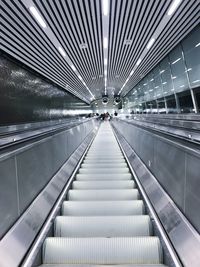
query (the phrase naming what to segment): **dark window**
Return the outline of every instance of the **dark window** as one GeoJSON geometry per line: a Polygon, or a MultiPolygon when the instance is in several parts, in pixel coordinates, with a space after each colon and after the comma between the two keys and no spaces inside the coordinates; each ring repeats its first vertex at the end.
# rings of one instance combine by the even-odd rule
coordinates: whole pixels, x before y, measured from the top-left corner
{"type": "Polygon", "coordinates": [[[174,94],[169,96],[168,96],[164,99],[166,99],[167,107],[168,114],[169,113],[177,113],[177,109],[176,104],[175,96],[174,94]]]}
{"type": "Polygon", "coordinates": [[[194,113],[194,109],[192,99],[190,90],[188,90],[177,94],[178,99],[179,101],[180,109],[181,113],[194,113]]]}
{"type": "Polygon", "coordinates": [[[200,87],[198,87],[194,89],[194,92],[197,104],[197,112],[200,113],[200,87]]]}

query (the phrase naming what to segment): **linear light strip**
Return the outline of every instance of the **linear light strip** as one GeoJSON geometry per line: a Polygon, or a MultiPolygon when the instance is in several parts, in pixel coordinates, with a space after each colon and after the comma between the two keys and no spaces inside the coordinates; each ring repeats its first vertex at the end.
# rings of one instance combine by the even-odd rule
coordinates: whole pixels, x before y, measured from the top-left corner
{"type": "Polygon", "coordinates": [[[109,4],[110,4],[109,0],[102,0],[102,9],[103,13],[102,15],[103,33],[103,43],[104,61],[104,83],[105,90],[104,92],[106,96],[107,94],[107,75],[108,61],[107,56],[108,58],[108,38],[109,20],[109,4]]]}

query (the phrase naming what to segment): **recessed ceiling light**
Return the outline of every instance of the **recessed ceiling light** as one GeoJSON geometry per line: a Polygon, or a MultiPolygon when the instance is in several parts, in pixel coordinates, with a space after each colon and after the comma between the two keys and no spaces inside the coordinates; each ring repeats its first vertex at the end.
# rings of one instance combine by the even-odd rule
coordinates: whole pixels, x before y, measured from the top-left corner
{"type": "Polygon", "coordinates": [[[109,7],[109,1],[107,0],[102,0],[103,13],[105,17],[106,16],[108,15],[109,7]]]}
{"type": "Polygon", "coordinates": [[[175,12],[182,0],[174,0],[169,9],[167,14],[170,16],[175,12]]]}
{"type": "Polygon", "coordinates": [[[66,54],[62,47],[58,47],[59,52],[60,52],[63,57],[66,57],[66,54]]]}
{"type": "Polygon", "coordinates": [[[34,6],[32,6],[31,5],[30,10],[32,14],[38,22],[43,28],[46,28],[46,24],[42,17],[34,6]]]}
{"type": "Polygon", "coordinates": [[[155,41],[155,38],[152,38],[149,42],[147,46],[148,51],[149,50],[155,41]]]}
{"type": "Polygon", "coordinates": [[[108,47],[108,38],[106,37],[104,37],[103,42],[104,48],[107,49],[108,47]]]}
{"type": "Polygon", "coordinates": [[[74,65],[71,65],[72,70],[75,71],[76,71],[76,69],[74,65]]]}
{"type": "Polygon", "coordinates": [[[88,48],[87,44],[85,43],[81,43],[80,46],[81,49],[85,49],[88,48]]]}
{"type": "Polygon", "coordinates": [[[141,62],[143,60],[139,59],[136,64],[138,66],[141,62]]]}
{"type": "Polygon", "coordinates": [[[124,41],[124,45],[131,45],[132,43],[132,39],[127,39],[124,41]]]}

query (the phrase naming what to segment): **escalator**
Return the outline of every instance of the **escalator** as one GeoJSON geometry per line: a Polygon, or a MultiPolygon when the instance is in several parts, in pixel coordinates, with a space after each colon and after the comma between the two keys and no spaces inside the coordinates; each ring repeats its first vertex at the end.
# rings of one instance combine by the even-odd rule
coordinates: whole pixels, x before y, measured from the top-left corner
{"type": "Polygon", "coordinates": [[[70,190],[68,192],[67,198],[62,205],[62,216],[57,216],[54,225],[54,237],[49,237],[44,241],[42,254],[43,262],[42,267],[62,267],[75,265],[127,265],[151,267],[163,266],[163,256],[162,247],[159,238],[153,235],[153,226],[149,215],[145,213],[145,206],[123,155],[113,133],[109,122],[102,123],[96,136],[82,163],[70,190]]]}

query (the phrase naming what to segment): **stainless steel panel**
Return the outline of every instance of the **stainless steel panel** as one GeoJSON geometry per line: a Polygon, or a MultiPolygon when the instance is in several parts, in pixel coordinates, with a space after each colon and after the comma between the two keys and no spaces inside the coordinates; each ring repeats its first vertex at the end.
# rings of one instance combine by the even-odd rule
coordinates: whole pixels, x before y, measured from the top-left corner
{"type": "Polygon", "coordinates": [[[55,159],[53,154],[55,149],[52,145],[52,140],[47,140],[47,141],[39,145],[33,147],[16,156],[17,160],[18,175],[19,183],[19,200],[20,212],[23,212],[40,191],[47,183],[56,171],[54,167],[55,163],[54,164],[55,159]]]}
{"type": "Polygon", "coordinates": [[[200,232],[200,212],[198,212],[200,205],[200,157],[195,156],[190,154],[187,154],[186,167],[186,172],[185,193],[185,203],[184,201],[185,209],[185,214],[190,220],[199,232],[200,232]]]}
{"type": "Polygon", "coordinates": [[[179,207],[182,211],[184,208],[184,198],[185,174],[185,152],[159,139],[155,139],[155,159],[154,174],[163,187],[168,193],[179,207]]]}
{"type": "MultiPolygon", "coordinates": [[[[94,131],[91,131],[84,141],[52,179],[47,185],[41,192],[34,201],[17,222],[9,231],[1,241],[0,244],[0,267],[17,267],[20,263],[38,233],[38,232],[46,219],[52,207],[72,173],[81,157],[94,135],[94,131]]],[[[33,167],[35,167],[35,162],[39,163],[38,162],[35,156],[35,161],[32,166],[31,163],[29,171],[35,171],[33,167]]],[[[32,175],[32,179],[34,179],[30,182],[34,185],[33,181],[36,183],[38,178],[32,175]]],[[[25,155],[20,159],[25,161],[25,155]]],[[[34,151],[32,151],[32,155],[34,155],[34,151]]],[[[23,168],[25,171],[25,167],[23,164],[23,168]]]]}
{"type": "MultiPolygon", "coordinates": [[[[152,203],[155,210],[163,225],[163,226],[169,237],[184,266],[189,267],[198,267],[200,260],[200,236],[198,233],[186,218],[183,213],[182,214],[173,201],[160,185],[156,179],[137,155],[130,146],[121,134],[124,132],[119,133],[117,130],[117,135],[119,138],[121,144],[128,156],[130,163],[147,194],[148,197],[152,203]],[[132,153],[130,152],[132,149],[132,153]]],[[[196,206],[192,208],[192,216],[194,212],[193,208],[196,208],[196,213],[198,213],[199,207],[197,204],[196,206]]],[[[176,162],[179,154],[176,154],[176,157],[173,157],[174,163],[178,166],[176,162]]],[[[167,159],[169,155],[170,149],[165,151],[166,159],[167,159]]],[[[194,179],[194,182],[197,177],[197,175],[194,179]]],[[[162,149],[162,146],[159,147],[162,149]]],[[[184,191],[181,193],[184,194],[184,191]]],[[[116,127],[118,126],[116,123],[116,127]]],[[[189,209],[189,205],[187,208],[189,209]]]]}
{"type": "Polygon", "coordinates": [[[14,222],[17,218],[19,214],[18,207],[18,190],[16,173],[15,162],[15,158],[11,158],[4,161],[0,161],[0,239],[2,236],[7,230],[14,222]]]}

